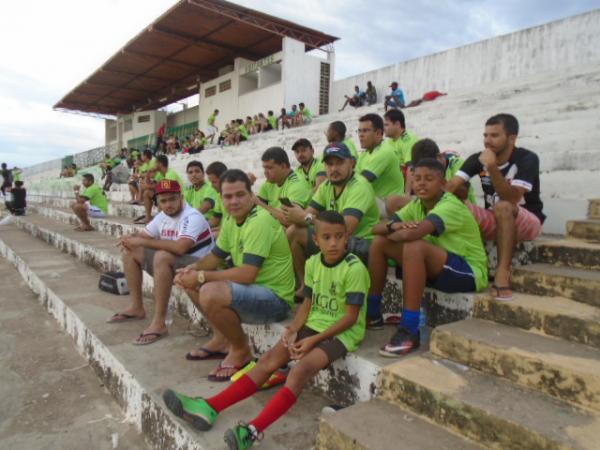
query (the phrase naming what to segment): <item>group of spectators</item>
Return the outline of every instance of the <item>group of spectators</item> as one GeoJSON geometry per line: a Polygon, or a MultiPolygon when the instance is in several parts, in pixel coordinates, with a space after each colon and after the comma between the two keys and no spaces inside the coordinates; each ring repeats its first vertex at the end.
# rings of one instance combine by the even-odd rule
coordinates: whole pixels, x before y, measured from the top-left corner
{"type": "MultiPolygon", "coordinates": [[[[133,342],[138,345],[149,345],[169,335],[165,319],[172,285],[183,287],[213,328],[212,338],[201,347],[186,354],[187,360],[221,360],[208,377],[214,382],[236,381],[212,397],[191,397],[168,388],[163,395],[168,408],[203,432],[210,428],[223,410],[255,393],[260,387],[284,384],[255,419],[226,431],[225,438],[231,448],[250,448],[268,426],[288,411],[313,375],[359,347],[367,329],[382,330],[386,323],[382,314],[383,290],[391,260],[403,285],[403,304],[399,326],[391,339],[380,348],[382,356],[401,357],[420,347],[421,303],[426,286],[448,293],[481,291],[488,288],[488,260],[483,241],[496,241],[499,257],[490,295],[498,301],[511,301],[510,270],[516,243],[537,238],[545,218],[540,197],[539,160],[534,152],[517,146],[519,123],[510,113],[491,116],[483,127],[483,149],[463,160],[456,152],[442,151],[433,139],[420,139],[407,129],[402,107],[405,99],[393,92],[385,101],[391,108],[382,116],[367,113],[358,120],[358,137],[362,151],[358,151],[343,122],[332,122],[326,130],[328,144],[319,157],[308,139],[300,139],[291,147],[299,167],[293,169],[287,152],[278,146],[266,149],[261,158],[266,181],[253,193],[253,175],[216,161],[205,168],[197,159],[186,165],[187,188],[182,177],[169,167],[168,156],[155,157],[148,149],[142,153],[136,177],[130,181],[132,203],[143,203],[147,212],[137,221],[146,225],[143,231],[120,239],[131,304],[110,318],[109,323],[146,319],[141,290],[142,270],[154,276],[154,313],[151,322],[133,342]],[[263,324],[285,320],[295,307],[295,316],[276,345],[256,361],[242,323],[263,324]],[[484,203],[478,206],[471,182],[479,176],[484,194],[484,203]],[[286,376],[279,370],[291,360],[298,362],[286,376]],[[152,218],[152,203],[155,199],[161,212],[152,218]]],[[[88,213],[106,212],[97,187],[93,193],[87,180],[74,208],[80,216],[87,201],[88,213]]]]}
{"type": "Polygon", "coordinates": [[[16,215],[24,215],[26,208],[26,192],[22,178],[22,170],[16,166],[9,170],[7,163],[2,163],[0,167],[0,174],[2,177],[2,183],[0,187],[5,206],[10,213],[16,215]]]}

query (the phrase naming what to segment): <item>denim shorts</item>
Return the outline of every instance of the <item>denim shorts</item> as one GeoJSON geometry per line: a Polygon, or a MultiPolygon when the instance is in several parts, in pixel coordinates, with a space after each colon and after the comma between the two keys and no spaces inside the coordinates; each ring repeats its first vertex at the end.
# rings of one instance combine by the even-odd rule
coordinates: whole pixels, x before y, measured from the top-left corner
{"type": "Polygon", "coordinates": [[[247,285],[233,282],[229,282],[231,289],[232,299],[230,307],[237,312],[242,323],[251,324],[265,324],[282,321],[289,315],[291,309],[288,303],[280,298],[270,288],[255,284],[247,285]]]}

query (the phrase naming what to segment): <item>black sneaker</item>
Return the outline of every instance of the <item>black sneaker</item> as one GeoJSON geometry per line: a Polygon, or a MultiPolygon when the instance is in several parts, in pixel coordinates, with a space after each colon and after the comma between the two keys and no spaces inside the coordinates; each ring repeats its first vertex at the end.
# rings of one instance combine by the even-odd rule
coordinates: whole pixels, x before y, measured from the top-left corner
{"type": "Polygon", "coordinates": [[[384,328],[384,320],[382,315],[377,316],[379,317],[373,318],[367,318],[366,328],[370,330],[383,330],[384,328]]]}
{"type": "Polygon", "coordinates": [[[379,351],[380,355],[387,357],[401,357],[419,348],[420,344],[420,340],[419,335],[415,336],[407,330],[403,328],[399,328],[398,330],[387,344],[379,351]]]}

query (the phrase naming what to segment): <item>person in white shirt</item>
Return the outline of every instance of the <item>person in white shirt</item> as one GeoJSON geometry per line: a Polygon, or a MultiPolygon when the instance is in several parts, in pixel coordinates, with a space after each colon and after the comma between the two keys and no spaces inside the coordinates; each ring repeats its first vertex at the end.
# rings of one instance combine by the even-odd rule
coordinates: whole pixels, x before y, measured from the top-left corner
{"type": "Polygon", "coordinates": [[[168,329],[165,322],[170,294],[176,269],[185,267],[213,251],[214,238],[207,221],[201,213],[187,204],[183,197],[180,184],[176,181],[164,179],[158,182],[155,189],[159,206],[161,211],[145,228],[141,233],[125,236],[119,242],[124,251],[123,260],[125,274],[130,292],[131,304],[129,308],[112,316],[107,322],[116,323],[146,319],[142,296],[142,270],[154,277],[154,298],[155,302],[154,315],[152,322],[133,343],[137,345],[147,345],[155,342],[168,334],[168,329]]]}

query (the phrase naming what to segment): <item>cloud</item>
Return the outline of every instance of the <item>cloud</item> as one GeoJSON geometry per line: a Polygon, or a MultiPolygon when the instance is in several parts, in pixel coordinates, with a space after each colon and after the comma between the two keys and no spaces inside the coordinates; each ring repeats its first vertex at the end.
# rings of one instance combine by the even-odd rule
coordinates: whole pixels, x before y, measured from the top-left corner
{"type": "MultiPolygon", "coordinates": [[[[12,164],[27,165],[100,146],[104,141],[104,125],[102,120],[83,116],[52,111],[52,105],[88,76],[129,40],[174,4],[175,0],[109,0],[98,2],[75,0],[24,0],[5,4],[0,19],[0,40],[3,44],[0,57],[0,160],[12,164]]],[[[336,79],[436,52],[587,11],[600,6],[600,0],[583,0],[575,2],[532,0],[505,0],[501,2],[489,0],[416,0],[411,2],[392,0],[317,0],[265,2],[261,0],[238,0],[240,4],[320,30],[342,38],[336,45],[336,79]]]]}

